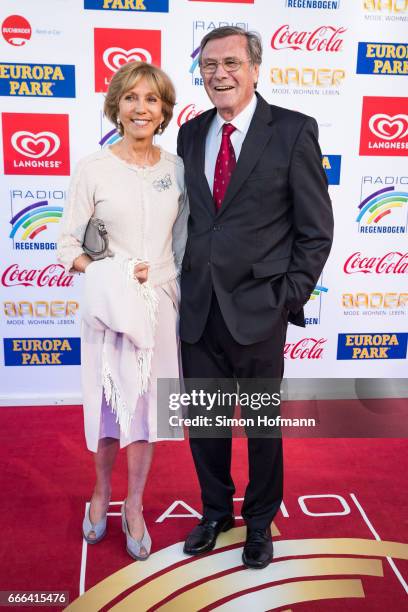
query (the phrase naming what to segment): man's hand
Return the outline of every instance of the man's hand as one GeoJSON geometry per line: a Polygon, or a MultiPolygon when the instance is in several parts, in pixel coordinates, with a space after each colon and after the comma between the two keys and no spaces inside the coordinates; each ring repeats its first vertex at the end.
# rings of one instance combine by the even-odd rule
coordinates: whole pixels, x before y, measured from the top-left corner
{"type": "Polygon", "coordinates": [[[147,263],[143,262],[135,265],[134,270],[134,279],[139,281],[139,283],[143,283],[147,281],[148,279],[148,272],[149,266],[147,263]]]}

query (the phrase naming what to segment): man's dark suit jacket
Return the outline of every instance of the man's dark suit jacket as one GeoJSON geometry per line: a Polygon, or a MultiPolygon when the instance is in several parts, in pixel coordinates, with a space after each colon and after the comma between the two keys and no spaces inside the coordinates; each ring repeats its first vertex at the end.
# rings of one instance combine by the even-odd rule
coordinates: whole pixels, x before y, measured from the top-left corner
{"type": "Polygon", "coordinates": [[[204,330],[214,289],[225,321],[231,334],[238,343],[246,345],[261,341],[273,335],[275,326],[282,320],[282,309],[288,308],[290,322],[304,327],[303,308],[316,284],[330,251],[332,241],[333,219],[326,177],[322,165],[317,124],[311,117],[269,104],[257,93],[257,105],[220,210],[217,213],[204,170],[206,134],[216,113],[215,109],[205,112],[181,126],[178,139],[178,154],[184,159],[186,184],[190,203],[190,213],[186,249],[182,265],[180,336],[189,344],[198,341],[204,330]]]}

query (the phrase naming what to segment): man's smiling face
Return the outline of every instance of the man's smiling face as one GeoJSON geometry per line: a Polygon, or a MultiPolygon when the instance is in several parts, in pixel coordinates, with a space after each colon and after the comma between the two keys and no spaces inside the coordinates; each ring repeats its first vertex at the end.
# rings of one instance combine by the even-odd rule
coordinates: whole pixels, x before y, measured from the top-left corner
{"type": "Polygon", "coordinates": [[[239,35],[233,35],[223,38],[210,40],[203,49],[201,57],[201,67],[209,62],[221,62],[222,60],[233,59],[243,62],[239,69],[233,72],[227,72],[221,63],[219,63],[214,73],[210,74],[202,72],[204,86],[209,97],[223,118],[230,121],[244,109],[250,101],[254,93],[254,84],[258,81],[259,66],[250,64],[246,38],[239,35]]]}

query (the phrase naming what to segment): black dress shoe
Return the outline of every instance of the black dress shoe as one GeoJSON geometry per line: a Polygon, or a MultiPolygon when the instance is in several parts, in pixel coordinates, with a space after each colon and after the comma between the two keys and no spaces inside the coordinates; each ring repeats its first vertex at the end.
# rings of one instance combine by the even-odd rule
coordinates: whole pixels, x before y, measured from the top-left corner
{"type": "Polygon", "coordinates": [[[246,567],[253,569],[261,569],[266,567],[273,560],[273,546],[270,526],[265,529],[253,529],[247,528],[247,535],[242,557],[243,562],[246,567]]]}
{"type": "Polygon", "coordinates": [[[191,555],[198,555],[209,551],[213,549],[216,543],[216,540],[220,532],[225,532],[232,528],[235,524],[234,517],[228,516],[219,520],[209,520],[203,517],[198,525],[188,535],[183,548],[184,553],[191,555]]]}

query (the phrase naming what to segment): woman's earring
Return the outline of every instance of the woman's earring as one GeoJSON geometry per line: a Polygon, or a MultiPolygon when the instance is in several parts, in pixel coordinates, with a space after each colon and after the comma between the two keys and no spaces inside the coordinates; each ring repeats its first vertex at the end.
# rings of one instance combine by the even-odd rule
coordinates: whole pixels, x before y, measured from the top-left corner
{"type": "Polygon", "coordinates": [[[163,124],[161,123],[158,128],[157,133],[159,135],[161,135],[163,132],[163,124]]]}
{"type": "Polygon", "coordinates": [[[119,114],[116,119],[117,129],[120,129],[121,125],[121,120],[120,122],[119,114]]]}

